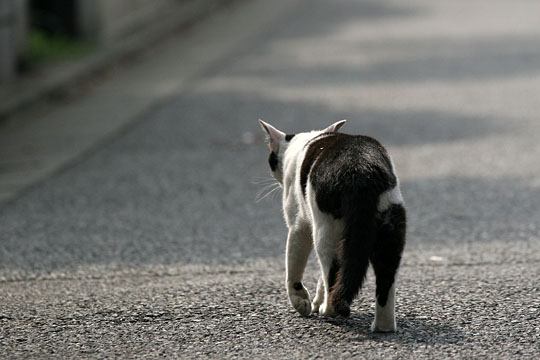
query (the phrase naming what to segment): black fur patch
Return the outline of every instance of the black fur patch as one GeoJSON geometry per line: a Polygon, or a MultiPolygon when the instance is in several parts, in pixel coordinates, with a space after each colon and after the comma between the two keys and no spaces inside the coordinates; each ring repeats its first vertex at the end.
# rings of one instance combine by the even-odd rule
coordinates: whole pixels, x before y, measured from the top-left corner
{"type": "Polygon", "coordinates": [[[312,143],[309,148],[323,149],[313,166],[309,175],[309,180],[314,190],[318,207],[321,211],[332,214],[336,218],[347,216],[346,212],[351,211],[357,213],[355,202],[366,202],[376,203],[380,194],[396,185],[396,179],[391,169],[391,162],[384,148],[374,139],[364,136],[353,136],[337,133],[312,143]]]}
{"type": "Polygon", "coordinates": [[[278,157],[276,153],[272,151],[269,156],[268,162],[272,171],[275,172],[277,168],[278,164],[278,157]]]}
{"type": "Polygon", "coordinates": [[[376,293],[377,301],[380,306],[385,306],[388,298],[388,293],[395,280],[395,276],[401,260],[401,255],[405,245],[406,229],[406,213],[405,208],[401,205],[393,205],[379,216],[377,230],[377,239],[370,259],[376,275],[376,293]]]}
{"type": "Polygon", "coordinates": [[[285,137],[285,141],[290,142],[295,135],[296,134],[287,134],[285,137]]]}
{"type": "Polygon", "coordinates": [[[355,136],[339,133],[326,133],[310,142],[303,162],[301,167],[300,182],[305,196],[308,178],[315,191],[318,206],[324,212],[330,213],[336,218],[341,218],[343,214],[343,201],[351,196],[364,198],[368,196],[376,199],[380,194],[396,185],[396,178],[392,171],[390,159],[384,147],[375,139],[365,136],[355,136]]]}
{"type": "Polygon", "coordinates": [[[297,282],[293,284],[293,288],[298,291],[302,289],[303,287],[302,283],[301,282],[297,282]]]}

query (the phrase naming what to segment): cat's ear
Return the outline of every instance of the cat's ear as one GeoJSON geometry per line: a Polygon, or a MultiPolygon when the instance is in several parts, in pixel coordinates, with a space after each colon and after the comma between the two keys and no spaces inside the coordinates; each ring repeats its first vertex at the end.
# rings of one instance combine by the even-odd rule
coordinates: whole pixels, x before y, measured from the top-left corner
{"type": "Polygon", "coordinates": [[[263,130],[267,135],[268,146],[271,151],[277,153],[279,149],[279,145],[285,138],[286,134],[260,119],[259,118],[259,122],[263,130]]]}
{"type": "Polygon", "coordinates": [[[346,120],[341,120],[337,122],[336,122],[325,129],[323,131],[324,133],[333,132],[337,132],[346,122],[346,120]]]}

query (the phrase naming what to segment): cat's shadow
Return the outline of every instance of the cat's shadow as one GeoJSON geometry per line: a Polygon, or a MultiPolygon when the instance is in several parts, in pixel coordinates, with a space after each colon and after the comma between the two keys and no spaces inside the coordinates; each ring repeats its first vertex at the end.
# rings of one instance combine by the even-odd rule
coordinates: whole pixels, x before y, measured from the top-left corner
{"type": "Polygon", "coordinates": [[[358,341],[374,340],[376,341],[391,342],[409,344],[450,344],[463,342],[465,338],[464,334],[461,330],[450,324],[442,324],[432,319],[424,319],[408,315],[397,318],[397,324],[398,330],[394,333],[375,333],[370,331],[370,327],[373,321],[373,315],[367,314],[352,314],[350,318],[330,318],[317,315],[309,317],[314,321],[332,325],[338,327],[347,332],[354,333],[353,340],[358,341]]]}

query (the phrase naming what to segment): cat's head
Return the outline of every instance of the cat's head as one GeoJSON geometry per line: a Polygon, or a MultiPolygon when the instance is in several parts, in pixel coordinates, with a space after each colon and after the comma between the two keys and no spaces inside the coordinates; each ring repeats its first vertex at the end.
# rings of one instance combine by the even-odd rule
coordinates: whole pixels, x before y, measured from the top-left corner
{"type": "MultiPolygon", "coordinates": [[[[288,134],[263,121],[264,120],[259,119],[260,126],[266,134],[268,148],[270,152],[268,161],[272,174],[278,182],[283,183],[283,160],[285,152],[291,142],[294,141],[295,134],[288,134]]],[[[315,136],[319,134],[330,132],[337,132],[344,124],[347,120],[341,120],[329,126],[323,130],[314,132],[310,132],[315,136]]]]}

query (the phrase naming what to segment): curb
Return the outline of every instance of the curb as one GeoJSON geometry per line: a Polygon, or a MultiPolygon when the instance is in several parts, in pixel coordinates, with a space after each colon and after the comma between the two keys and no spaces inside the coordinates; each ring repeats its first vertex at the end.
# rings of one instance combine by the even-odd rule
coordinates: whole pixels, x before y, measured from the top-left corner
{"type": "Polygon", "coordinates": [[[31,74],[25,77],[20,77],[13,82],[0,87],[0,121],[30,105],[59,92],[104,70],[111,65],[137,53],[143,50],[149,45],[156,43],[169,33],[188,27],[217,10],[238,0],[199,0],[186,3],[181,7],[173,11],[165,18],[145,31],[141,31],[109,48],[98,48],[94,53],[73,62],[62,64],[55,64],[40,70],[41,74],[31,74]]]}

